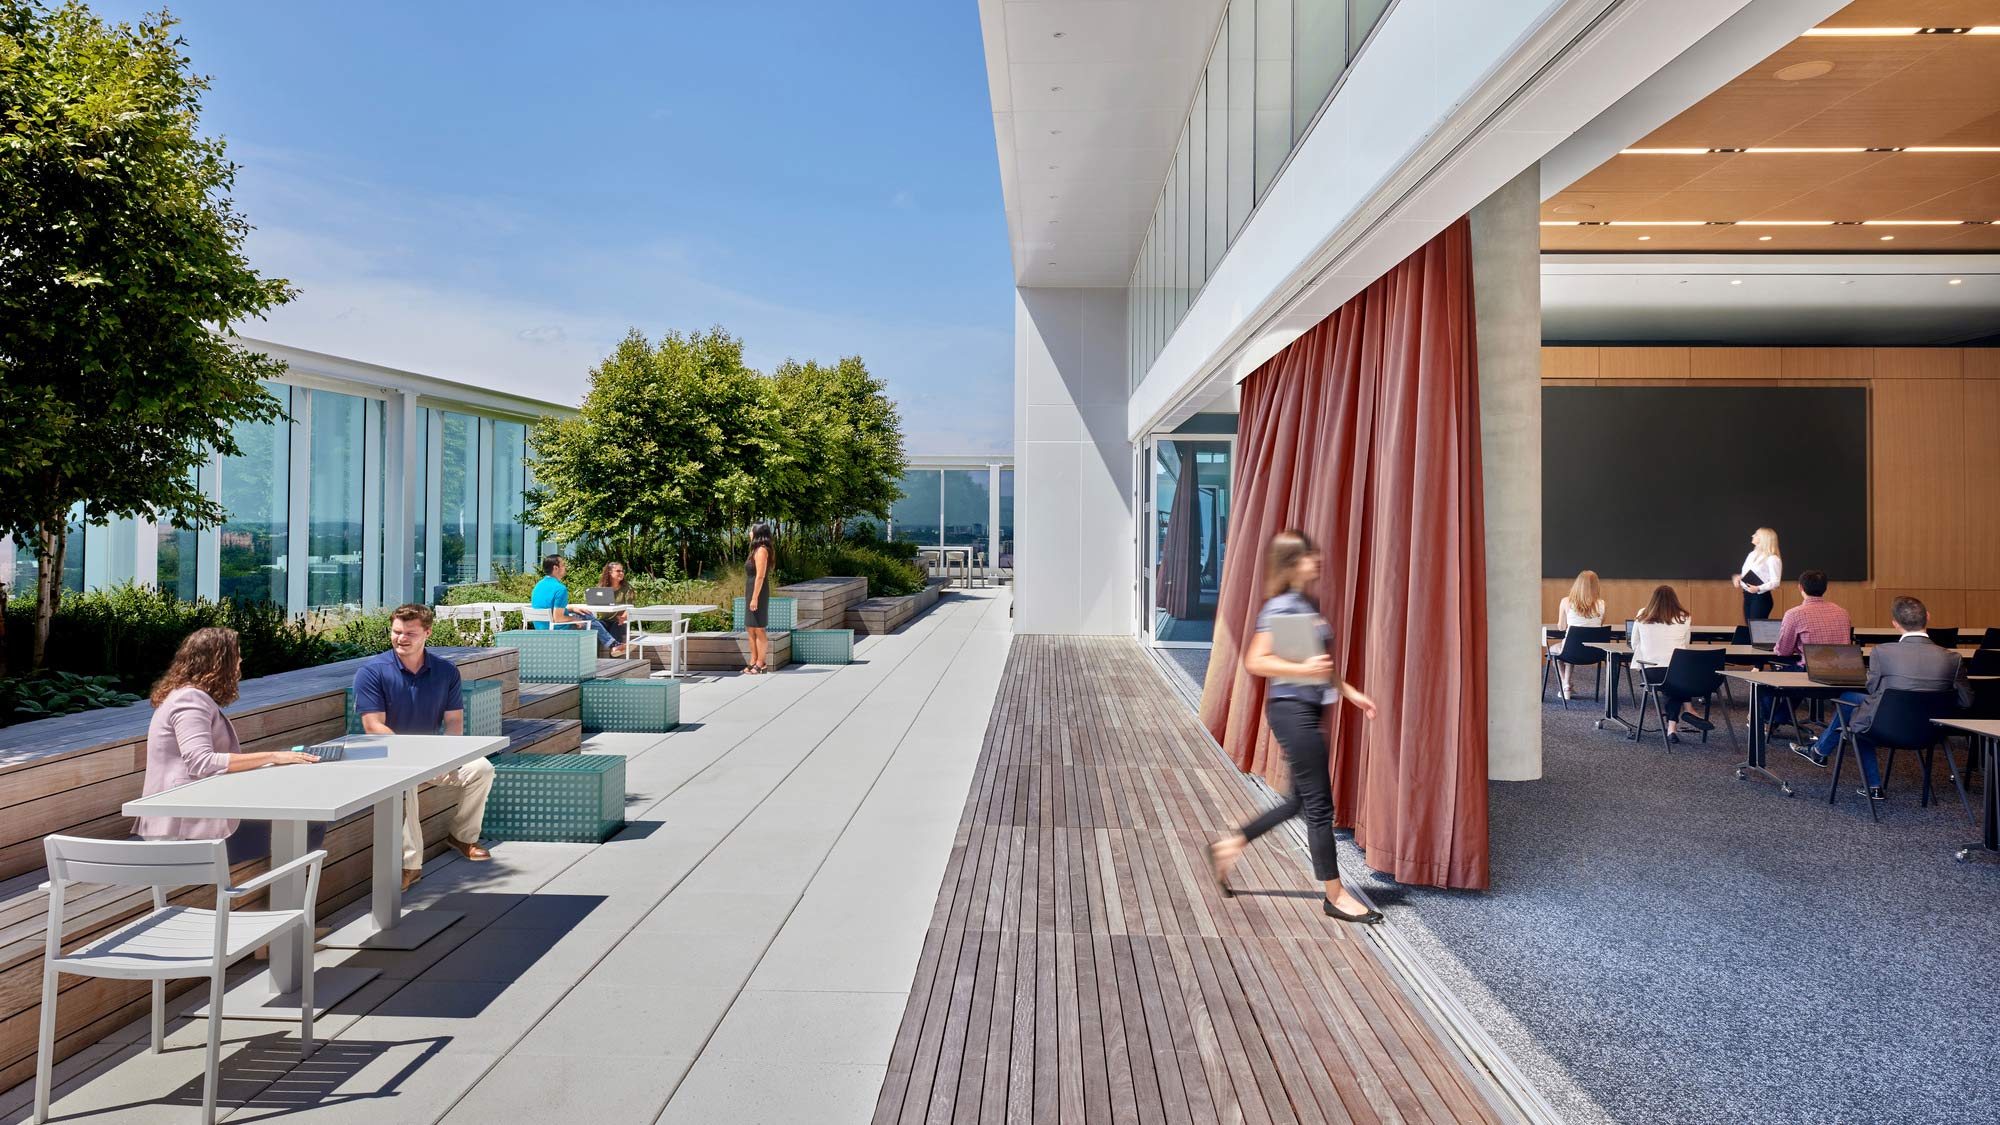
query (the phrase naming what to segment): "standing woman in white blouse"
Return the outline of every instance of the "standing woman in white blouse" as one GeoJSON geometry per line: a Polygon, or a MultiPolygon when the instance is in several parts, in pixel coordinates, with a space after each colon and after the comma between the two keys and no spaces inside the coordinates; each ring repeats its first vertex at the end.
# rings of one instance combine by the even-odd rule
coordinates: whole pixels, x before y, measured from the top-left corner
{"type": "Polygon", "coordinates": [[[1782,562],[1777,534],[1773,529],[1766,527],[1755,530],[1752,539],[1752,551],[1747,555],[1740,572],[1732,577],[1732,584],[1742,591],[1745,621],[1768,619],[1774,606],[1773,592],[1782,580],[1782,562]]]}

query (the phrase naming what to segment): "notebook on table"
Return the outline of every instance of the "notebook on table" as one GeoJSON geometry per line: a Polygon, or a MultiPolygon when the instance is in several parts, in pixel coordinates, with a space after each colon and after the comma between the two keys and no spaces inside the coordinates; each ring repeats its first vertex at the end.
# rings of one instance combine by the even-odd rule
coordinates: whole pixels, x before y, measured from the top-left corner
{"type": "Polygon", "coordinates": [[[1864,688],[1868,682],[1860,645],[1828,645],[1808,644],[1802,646],[1806,674],[1813,683],[1823,686],[1847,688],[1864,688]]]}

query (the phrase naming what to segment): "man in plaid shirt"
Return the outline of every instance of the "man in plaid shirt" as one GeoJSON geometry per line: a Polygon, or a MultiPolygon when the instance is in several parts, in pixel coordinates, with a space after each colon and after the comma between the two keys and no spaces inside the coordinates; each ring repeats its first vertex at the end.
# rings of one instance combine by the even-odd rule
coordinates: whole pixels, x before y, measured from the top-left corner
{"type": "MultiPolygon", "coordinates": [[[[1774,656],[1792,658],[1795,666],[1805,644],[1852,644],[1852,628],[1850,614],[1843,608],[1823,598],[1828,584],[1827,576],[1820,570],[1806,570],[1799,575],[1798,584],[1803,596],[1801,604],[1790,609],[1783,615],[1779,637],[1773,649],[1774,656]]],[[[1791,749],[1816,764],[1824,765],[1824,758],[1813,748],[1794,742],[1791,749]]],[[[1792,708],[1792,701],[1788,697],[1784,703],[1789,714],[1792,708]]],[[[1766,717],[1772,713],[1767,706],[1766,717]]]]}

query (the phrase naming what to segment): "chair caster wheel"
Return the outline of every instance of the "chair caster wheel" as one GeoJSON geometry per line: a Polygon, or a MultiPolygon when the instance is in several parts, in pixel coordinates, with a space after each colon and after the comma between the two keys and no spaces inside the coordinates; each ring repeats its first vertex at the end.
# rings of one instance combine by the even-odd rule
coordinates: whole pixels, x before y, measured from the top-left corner
{"type": "Polygon", "coordinates": [[[1964,863],[1970,859],[1970,848],[1960,848],[1954,855],[1955,862],[1964,863]]]}
{"type": "Polygon", "coordinates": [[[1739,768],[1735,774],[1736,779],[1740,781],[1747,779],[1747,772],[1739,768]]]}

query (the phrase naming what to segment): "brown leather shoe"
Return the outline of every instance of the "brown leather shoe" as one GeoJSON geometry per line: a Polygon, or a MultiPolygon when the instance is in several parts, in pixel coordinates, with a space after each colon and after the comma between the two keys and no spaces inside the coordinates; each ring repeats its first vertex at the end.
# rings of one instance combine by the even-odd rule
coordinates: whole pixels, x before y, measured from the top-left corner
{"type": "Polygon", "coordinates": [[[465,858],[471,861],[485,861],[491,859],[491,853],[476,842],[462,842],[451,838],[448,843],[465,858]]]}
{"type": "Polygon", "coordinates": [[[404,869],[402,875],[402,891],[407,892],[420,878],[422,873],[421,869],[404,869]]]}

